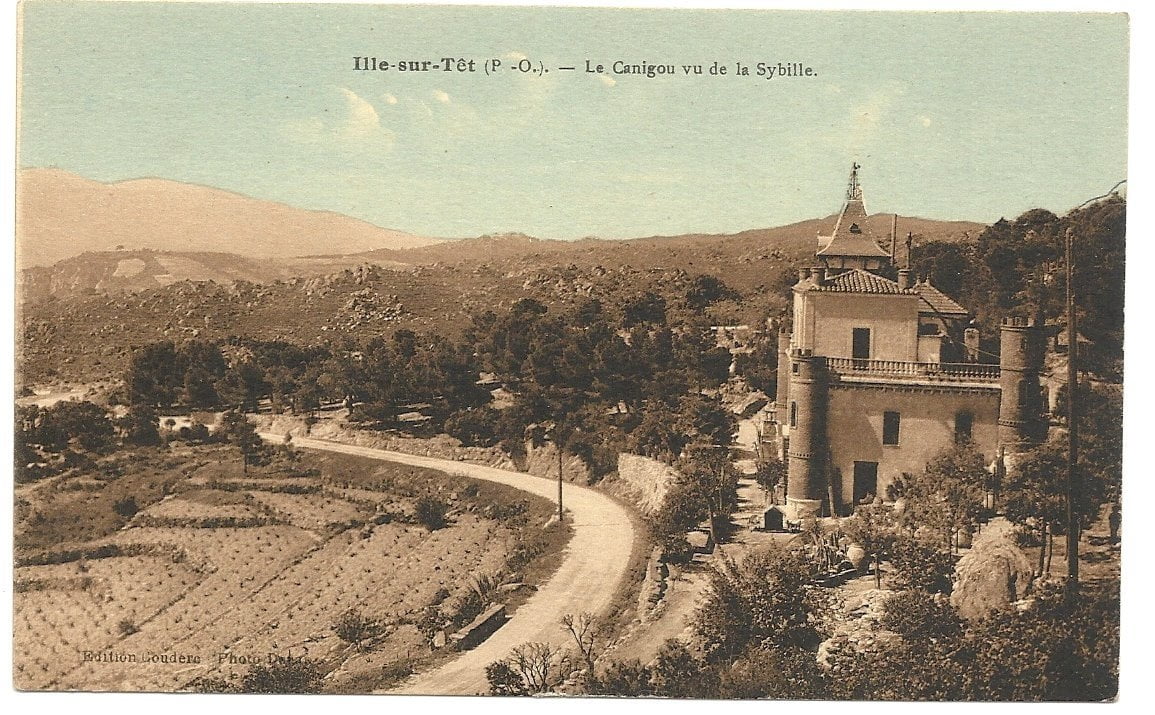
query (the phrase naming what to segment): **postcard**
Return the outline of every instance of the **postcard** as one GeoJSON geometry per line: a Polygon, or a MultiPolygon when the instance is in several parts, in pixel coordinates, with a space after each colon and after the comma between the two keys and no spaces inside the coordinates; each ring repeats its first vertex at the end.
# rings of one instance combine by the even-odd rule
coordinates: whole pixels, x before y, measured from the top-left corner
{"type": "Polygon", "coordinates": [[[1126,14],[802,11],[25,0],[19,7],[12,683],[20,691],[655,697],[717,700],[1112,701],[1118,694],[1129,21],[1126,14]]]}

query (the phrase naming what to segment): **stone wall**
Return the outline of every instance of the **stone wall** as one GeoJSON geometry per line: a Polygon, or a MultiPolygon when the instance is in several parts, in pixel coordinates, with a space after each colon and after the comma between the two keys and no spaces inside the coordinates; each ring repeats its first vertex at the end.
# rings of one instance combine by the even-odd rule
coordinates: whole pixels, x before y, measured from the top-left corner
{"type": "MultiPolygon", "coordinates": [[[[556,479],[558,472],[558,459],[556,447],[548,442],[539,448],[527,443],[526,450],[525,465],[521,470],[537,476],[556,479]]],[[[567,453],[562,460],[563,481],[585,485],[590,484],[590,471],[587,465],[577,456],[567,453]]]]}
{"type": "Polygon", "coordinates": [[[634,454],[620,453],[618,459],[618,476],[634,497],[637,508],[646,514],[653,514],[660,508],[670,487],[678,476],[678,472],[668,465],[657,460],[634,454]]]}

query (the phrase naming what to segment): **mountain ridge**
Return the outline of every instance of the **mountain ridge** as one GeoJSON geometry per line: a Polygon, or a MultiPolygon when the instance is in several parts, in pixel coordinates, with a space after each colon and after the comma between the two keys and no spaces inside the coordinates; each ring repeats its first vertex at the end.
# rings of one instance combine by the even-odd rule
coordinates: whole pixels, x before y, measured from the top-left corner
{"type": "Polygon", "coordinates": [[[197,184],[146,177],[103,183],[57,168],[20,168],[17,177],[17,267],[51,266],[57,262],[90,251],[114,250],[119,246],[132,249],[185,250],[192,246],[201,251],[233,253],[251,258],[316,254],[322,244],[334,253],[355,253],[382,247],[403,248],[427,245],[445,240],[382,227],[332,211],[297,208],[285,203],[254,198],[237,192],[197,184]]]}

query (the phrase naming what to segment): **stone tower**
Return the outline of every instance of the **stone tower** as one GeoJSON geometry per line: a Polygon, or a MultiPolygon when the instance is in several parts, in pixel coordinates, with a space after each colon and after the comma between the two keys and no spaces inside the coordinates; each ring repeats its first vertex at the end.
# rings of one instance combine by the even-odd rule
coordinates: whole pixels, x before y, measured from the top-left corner
{"type": "Polygon", "coordinates": [[[820,515],[823,500],[826,494],[825,473],[827,388],[827,378],[824,358],[814,356],[810,350],[794,349],[790,357],[789,398],[786,417],[790,430],[788,454],[788,476],[786,502],[787,512],[790,518],[796,520],[820,515]]]}
{"type": "Polygon", "coordinates": [[[1002,320],[1000,334],[1000,384],[1001,392],[998,425],[999,446],[1010,453],[1020,452],[1045,440],[1048,426],[1045,411],[1046,405],[1041,388],[1040,379],[1045,353],[1045,336],[1041,327],[1029,318],[1012,317],[1002,320]]]}

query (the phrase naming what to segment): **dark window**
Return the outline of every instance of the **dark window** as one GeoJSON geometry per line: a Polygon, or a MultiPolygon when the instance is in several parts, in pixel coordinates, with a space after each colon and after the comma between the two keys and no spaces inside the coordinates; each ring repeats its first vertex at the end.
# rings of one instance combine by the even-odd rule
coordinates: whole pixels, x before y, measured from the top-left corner
{"type": "Polygon", "coordinates": [[[849,228],[849,233],[859,234],[861,233],[861,229],[857,223],[852,223],[849,228]]]}
{"type": "Polygon", "coordinates": [[[797,427],[797,406],[796,402],[791,402],[789,410],[789,424],[791,428],[797,427]]]}
{"type": "Polygon", "coordinates": [[[967,442],[972,440],[973,420],[973,414],[969,412],[959,412],[955,417],[955,426],[954,430],[956,442],[967,442]]]}
{"type": "Polygon", "coordinates": [[[897,412],[884,412],[883,419],[883,445],[899,445],[900,421],[900,414],[897,412]]]}
{"type": "MultiPolygon", "coordinates": [[[[870,358],[870,344],[871,332],[869,328],[854,328],[852,334],[852,358],[864,360],[870,358]]],[[[860,366],[865,368],[865,365],[860,366]]]]}
{"type": "Polygon", "coordinates": [[[799,364],[797,363],[792,363],[791,368],[792,374],[798,374],[799,372],[799,364]]]}

